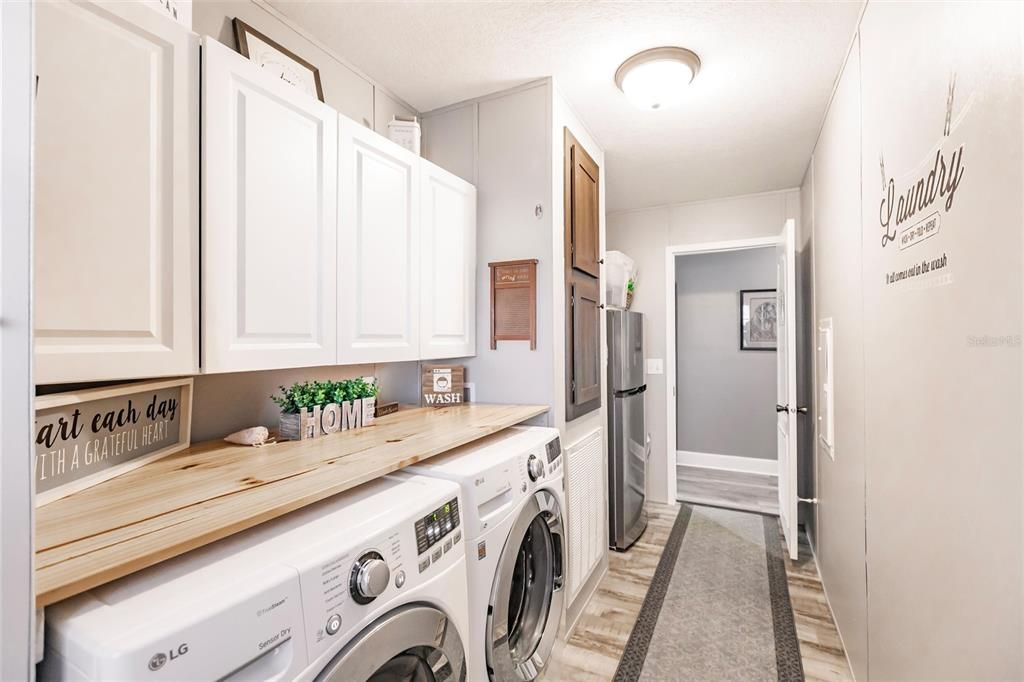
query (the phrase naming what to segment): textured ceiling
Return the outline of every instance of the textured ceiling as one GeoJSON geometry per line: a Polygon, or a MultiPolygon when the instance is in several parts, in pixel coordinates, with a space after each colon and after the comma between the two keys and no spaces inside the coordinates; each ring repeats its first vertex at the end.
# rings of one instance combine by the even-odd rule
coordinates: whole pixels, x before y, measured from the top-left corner
{"type": "Polygon", "coordinates": [[[855,27],[862,2],[519,2],[349,2],[317,0],[270,0],[273,6],[418,110],[426,111],[546,76],[554,76],[559,87],[605,150],[609,211],[799,186],[833,86],[855,27]],[[697,52],[703,63],[681,107],[660,111],[642,111],[632,107],[613,84],[614,69],[630,54],[658,45],[681,45],[697,52]]]}

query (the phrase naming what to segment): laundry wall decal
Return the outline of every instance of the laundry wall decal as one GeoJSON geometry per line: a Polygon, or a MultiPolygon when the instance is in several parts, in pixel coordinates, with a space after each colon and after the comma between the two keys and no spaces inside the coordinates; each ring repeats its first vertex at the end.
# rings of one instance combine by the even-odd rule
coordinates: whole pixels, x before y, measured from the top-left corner
{"type": "Polygon", "coordinates": [[[927,223],[928,219],[910,226],[913,230],[908,234],[899,238],[901,249],[909,247],[938,232],[940,222],[940,208],[947,214],[953,207],[956,194],[966,171],[964,160],[965,143],[961,143],[949,152],[944,147],[952,131],[952,114],[956,77],[953,73],[946,98],[943,134],[935,148],[930,169],[914,178],[898,192],[895,178],[886,176],[884,155],[880,154],[880,167],[882,175],[882,195],[879,205],[879,223],[882,230],[881,244],[883,248],[897,240],[905,223],[936,205],[933,222],[927,223]]]}

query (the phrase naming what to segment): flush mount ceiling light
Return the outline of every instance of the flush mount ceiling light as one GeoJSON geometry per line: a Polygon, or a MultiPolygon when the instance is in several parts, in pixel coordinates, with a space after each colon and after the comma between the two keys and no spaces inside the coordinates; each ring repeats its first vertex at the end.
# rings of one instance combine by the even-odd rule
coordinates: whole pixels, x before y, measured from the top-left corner
{"type": "Polygon", "coordinates": [[[695,53],[685,48],[667,46],[649,49],[638,53],[627,59],[617,70],[615,76],[616,84],[629,100],[640,108],[649,109],[667,108],[681,102],[686,86],[694,79],[700,68],[700,59],[695,53]]]}

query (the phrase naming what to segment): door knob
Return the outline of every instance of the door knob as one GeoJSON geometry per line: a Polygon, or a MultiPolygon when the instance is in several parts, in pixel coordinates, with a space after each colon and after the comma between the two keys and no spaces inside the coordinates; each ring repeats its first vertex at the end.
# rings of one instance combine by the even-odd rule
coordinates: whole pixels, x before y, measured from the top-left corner
{"type": "Polygon", "coordinates": [[[775,411],[778,413],[788,412],[789,408],[788,404],[784,405],[776,404],[775,407],[775,411]]]}
{"type": "Polygon", "coordinates": [[[804,414],[804,415],[808,414],[808,408],[805,406],[798,406],[796,410],[797,414],[804,414]]]}

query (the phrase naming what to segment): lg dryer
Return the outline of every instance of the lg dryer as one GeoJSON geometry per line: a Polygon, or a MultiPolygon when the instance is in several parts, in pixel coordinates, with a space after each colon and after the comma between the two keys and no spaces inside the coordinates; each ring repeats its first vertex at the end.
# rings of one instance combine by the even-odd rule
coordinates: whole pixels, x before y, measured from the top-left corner
{"type": "Polygon", "coordinates": [[[561,446],[556,428],[511,428],[405,470],[458,482],[462,486],[469,581],[470,635],[467,651],[469,679],[474,681],[525,682],[536,679],[547,665],[563,614],[565,560],[564,499],[561,446]]]}

